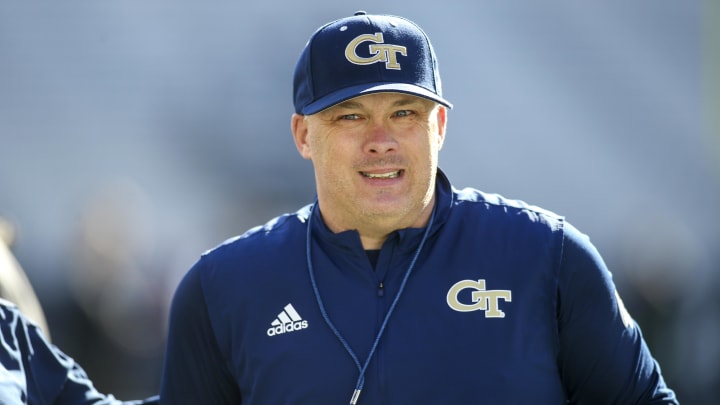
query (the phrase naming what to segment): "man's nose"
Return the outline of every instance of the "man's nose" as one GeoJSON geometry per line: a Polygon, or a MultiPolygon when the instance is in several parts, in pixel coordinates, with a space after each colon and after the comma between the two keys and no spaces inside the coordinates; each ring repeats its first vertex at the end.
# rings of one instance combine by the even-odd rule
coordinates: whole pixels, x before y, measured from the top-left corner
{"type": "Polygon", "coordinates": [[[397,143],[395,138],[389,128],[385,124],[379,123],[374,125],[373,125],[370,131],[365,147],[366,152],[376,154],[382,154],[395,151],[397,148],[397,143]]]}

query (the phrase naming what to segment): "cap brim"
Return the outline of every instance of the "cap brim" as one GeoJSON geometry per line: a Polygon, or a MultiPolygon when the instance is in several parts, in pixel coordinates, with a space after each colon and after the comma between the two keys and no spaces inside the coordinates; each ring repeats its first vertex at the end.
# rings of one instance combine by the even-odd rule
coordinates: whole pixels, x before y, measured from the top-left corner
{"type": "Polygon", "coordinates": [[[336,91],[327,95],[304,107],[301,111],[303,115],[311,115],[326,109],[344,101],[360,96],[368,94],[384,92],[393,92],[409,94],[425,98],[439,103],[451,109],[453,104],[429,90],[415,85],[403,83],[369,83],[349,87],[336,91]]]}

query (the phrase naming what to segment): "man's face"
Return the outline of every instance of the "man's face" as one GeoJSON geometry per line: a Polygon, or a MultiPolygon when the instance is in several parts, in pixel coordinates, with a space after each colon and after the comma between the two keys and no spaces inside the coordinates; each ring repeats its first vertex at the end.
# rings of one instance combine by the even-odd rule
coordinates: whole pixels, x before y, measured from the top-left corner
{"type": "Polygon", "coordinates": [[[303,157],[311,160],[314,165],[319,205],[326,222],[333,230],[360,229],[369,224],[400,228],[415,226],[419,218],[430,209],[433,202],[438,153],[444,141],[446,114],[445,108],[423,98],[399,93],[376,93],[355,98],[310,116],[293,116],[293,131],[297,147],[303,157]]]}

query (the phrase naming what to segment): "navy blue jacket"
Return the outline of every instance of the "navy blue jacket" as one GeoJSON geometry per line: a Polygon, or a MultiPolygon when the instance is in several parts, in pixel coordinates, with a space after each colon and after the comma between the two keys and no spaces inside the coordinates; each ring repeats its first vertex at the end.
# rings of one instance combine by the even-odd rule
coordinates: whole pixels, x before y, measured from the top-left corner
{"type": "MultiPolygon", "coordinates": [[[[456,190],[439,171],[434,218],[423,247],[367,367],[359,405],[406,404],[676,404],[674,393],[668,388],[637,327],[623,307],[606,266],[587,238],[557,215],[523,203],[472,189],[456,190]]],[[[295,213],[279,217],[205,253],[183,278],[173,298],[161,395],[161,404],[348,404],[365,361],[427,229],[403,229],[392,234],[383,245],[374,271],[355,230],[334,234],[323,223],[317,209],[312,204],[295,213]],[[307,241],[309,218],[311,262],[315,285],[308,270],[307,241]],[[323,303],[330,326],[318,305],[318,295],[323,303]]]]}

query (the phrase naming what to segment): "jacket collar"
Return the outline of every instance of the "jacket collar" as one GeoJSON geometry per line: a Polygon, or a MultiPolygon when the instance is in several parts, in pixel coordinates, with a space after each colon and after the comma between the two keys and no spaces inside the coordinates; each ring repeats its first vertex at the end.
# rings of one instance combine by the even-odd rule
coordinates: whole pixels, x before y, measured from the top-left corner
{"type": "MultiPolygon", "coordinates": [[[[302,209],[299,213],[302,221],[306,219],[308,215],[312,215],[312,233],[314,238],[318,238],[323,244],[327,244],[348,254],[356,256],[365,256],[358,231],[350,230],[337,233],[332,232],[325,224],[318,208],[316,199],[315,203],[302,209]]],[[[451,184],[442,170],[438,169],[436,178],[435,218],[431,226],[429,237],[433,237],[447,221],[454,198],[451,184]]],[[[401,252],[414,251],[422,238],[425,228],[406,228],[394,232],[389,236],[384,245],[392,244],[395,250],[401,252]]]]}

